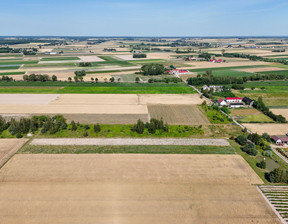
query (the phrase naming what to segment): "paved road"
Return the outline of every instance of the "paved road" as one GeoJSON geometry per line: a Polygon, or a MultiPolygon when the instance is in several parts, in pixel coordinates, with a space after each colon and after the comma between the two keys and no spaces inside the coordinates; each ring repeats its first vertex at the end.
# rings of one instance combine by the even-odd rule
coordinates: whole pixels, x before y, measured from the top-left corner
{"type": "Polygon", "coordinates": [[[30,145],[188,145],[199,146],[203,145],[210,146],[229,146],[229,142],[225,139],[205,139],[175,138],[161,138],[156,139],[142,138],[48,138],[46,139],[33,139],[30,145]]]}

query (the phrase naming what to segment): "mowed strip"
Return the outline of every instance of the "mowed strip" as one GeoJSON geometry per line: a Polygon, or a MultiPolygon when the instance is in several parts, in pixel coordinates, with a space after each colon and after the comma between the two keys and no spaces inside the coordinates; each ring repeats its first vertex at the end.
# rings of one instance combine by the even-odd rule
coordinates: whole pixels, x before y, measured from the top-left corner
{"type": "Polygon", "coordinates": [[[74,155],[15,155],[0,171],[0,212],[1,222],[9,224],[16,223],[39,223],[43,224],[60,223],[116,223],[120,224],[133,223],[138,224],[159,223],[176,224],[174,223],[241,224],[246,223],[277,224],[281,223],[275,214],[252,184],[263,184],[260,179],[239,155],[166,155],[120,154],[74,155]]]}
{"type": "Polygon", "coordinates": [[[168,124],[175,125],[191,125],[208,124],[210,123],[206,116],[198,109],[198,106],[194,105],[148,105],[148,111],[151,118],[155,118],[159,119],[163,118],[164,122],[167,122],[168,124]]]}
{"type": "Polygon", "coordinates": [[[144,138],[88,138],[57,138],[52,139],[51,137],[46,139],[33,139],[30,145],[190,145],[199,146],[203,145],[210,146],[229,146],[228,140],[224,139],[199,139],[181,138],[183,139],[175,138],[156,139],[144,138]]]}

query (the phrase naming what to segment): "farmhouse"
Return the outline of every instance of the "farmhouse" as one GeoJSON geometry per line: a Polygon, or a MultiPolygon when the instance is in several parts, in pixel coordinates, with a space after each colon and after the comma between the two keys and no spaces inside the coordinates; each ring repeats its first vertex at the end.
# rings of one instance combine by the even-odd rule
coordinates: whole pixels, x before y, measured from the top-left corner
{"type": "Polygon", "coordinates": [[[203,91],[208,91],[213,90],[213,92],[218,92],[223,90],[223,86],[218,86],[212,85],[210,86],[204,85],[202,88],[203,91]]]}
{"type": "Polygon", "coordinates": [[[217,100],[218,105],[221,106],[226,106],[227,104],[225,100],[224,99],[221,99],[217,100]]]}
{"type": "Polygon", "coordinates": [[[178,75],[185,74],[191,73],[187,70],[179,69],[175,69],[171,70],[168,70],[167,73],[172,74],[178,75]]]}
{"type": "Polygon", "coordinates": [[[253,106],[254,101],[248,97],[244,97],[242,100],[245,104],[249,106],[253,106]]]}
{"type": "Polygon", "coordinates": [[[244,106],[244,104],[242,103],[230,103],[229,106],[231,108],[239,108],[244,106]]]}
{"type": "Polygon", "coordinates": [[[240,97],[227,97],[226,100],[227,103],[242,103],[242,98],[240,97]]]}
{"type": "Polygon", "coordinates": [[[225,61],[222,59],[217,59],[219,60],[215,59],[211,59],[210,62],[215,63],[223,63],[225,61]]]}
{"type": "Polygon", "coordinates": [[[271,136],[271,140],[272,140],[277,144],[275,145],[279,145],[288,144],[288,137],[280,137],[273,135],[275,136],[271,136]]]}
{"type": "Polygon", "coordinates": [[[188,60],[193,61],[207,61],[206,58],[201,58],[189,57],[188,60]]]}
{"type": "Polygon", "coordinates": [[[50,55],[56,55],[58,53],[56,52],[46,52],[43,54],[50,55]]]}

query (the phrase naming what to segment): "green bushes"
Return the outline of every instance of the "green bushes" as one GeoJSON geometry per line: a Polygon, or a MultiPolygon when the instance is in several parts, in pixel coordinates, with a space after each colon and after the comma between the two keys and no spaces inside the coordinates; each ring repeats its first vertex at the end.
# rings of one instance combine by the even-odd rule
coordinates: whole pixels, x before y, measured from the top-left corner
{"type": "Polygon", "coordinates": [[[92,65],[92,63],[88,62],[80,62],[79,65],[79,67],[91,67],[92,65]]]}
{"type": "Polygon", "coordinates": [[[266,169],[266,162],[267,161],[264,160],[260,161],[260,162],[256,164],[256,166],[262,169],[266,169]]]}
{"type": "Polygon", "coordinates": [[[163,65],[161,64],[146,64],[141,67],[141,71],[143,75],[160,75],[165,73],[165,70],[163,65]]]}
{"type": "Polygon", "coordinates": [[[145,129],[146,128],[150,134],[155,134],[157,130],[167,132],[169,131],[169,127],[167,123],[165,125],[163,119],[158,120],[154,118],[151,119],[151,120],[144,125],[143,121],[142,121],[139,119],[135,125],[131,128],[131,130],[138,133],[139,134],[143,134],[145,129]]]}
{"type": "Polygon", "coordinates": [[[284,172],[281,168],[277,168],[275,169],[270,172],[266,174],[266,178],[272,183],[280,183],[284,181],[284,172]]]}
{"type": "Polygon", "coordinates": [[[40,82],[45,82],[53,80],[51,81],[57,81],[57,76],[53,75],[52,78],[48,75],[35,74],[31,74],[29,75],[24,75],[23,78],[24,81],[35,82],[39,81],[40,82]]]}
{"type": "Polygon", "coordinates": [[[254,143],[249,143],[245,145],[242,149],[243,151],[250,155],[255,156],[259,153],[258,152],[256,148],[254,143]]]}
{"type": "Polygon", "coordinates": [[[202,104],[202,108],[203,108],[210,122],[216,124],[228,124],[233,122],[233,120],[222,113],[220,108],[216,105],[211,106],[205,105],[202,104]]]}
{"type": "Polygon", "coordinates": [[[242,146],[246,145],[247,143],[247,136],[245,135],[239,135],[239,137],[238,135],[236,139],[235,139],[237,143],[238,143],[242,146]]]}

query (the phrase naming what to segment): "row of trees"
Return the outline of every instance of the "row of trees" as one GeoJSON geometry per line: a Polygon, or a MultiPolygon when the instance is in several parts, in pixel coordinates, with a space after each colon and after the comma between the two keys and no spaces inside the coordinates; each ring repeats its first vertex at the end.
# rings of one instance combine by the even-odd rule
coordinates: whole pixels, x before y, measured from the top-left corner
{"type": "Polygon", "coordinates": [[[149,83],[161,82],[162,83],[170,83],[170,82],[174,83],[183,82],[182,79],[175,77],[171,77],[167,78],[167,77],[163,79],[149,79],[148,82],[149,83]]]}
{"type": "Polygon", "coordinates": [[[224,84],[242,84],[248,81],[272,80],[285,80],[286,76],[282,74],[254,74],[250,76],[238,77],[225,76],[223,77],[214,77],[211,70],[207,70],[205,74],[200,75],[200,74],[195,77],[191,77],[187,79],[188,84],[193,85],[208,85],[215,84],[213,85],[224,84]]]}
{"type": "Polygon", "coordinates": [[[92,63],[90,62],[80,62],[79,65],[81,67],[91,67],[92,65],[92,63]]]}
{"type": "Polygon", "coordinates": [[[254,107],[259,110],[263,112],[263,113],[271,118],[275,121],[279,123],[287,123],[287,122],[286,118],[281,115],[276,115],[271,111],[270,111],[269,107],[267,107],[263,101],[262,97],[259,97],[258,100],[255,100],[253,106],[254,107]]]}
{"type": "Polygon", "coordinates": [[[24,75],[23,78],[24,81],[36,82],[37,81],[43,82],[50,81],[57,81],[57,77],[56,75],[52,75],[52,77],[48,76],[50,75],[35,74],[32,74],[28,75],[24,75]]]}
{"type": "Polygon", "coordinates": [[[157,130],[160,131],[168,132],[169,130],[169,126],[166,122],[165,124],[162,118],[160,120],[153,118],[150,121],[145,124],[144,123],[143,121],[139,119],[135,125],[131,128],[131,131],[137,132],[139,134],[143,134],[145,130],[146,128],[150,134],[155,134],[157,130]]]}

